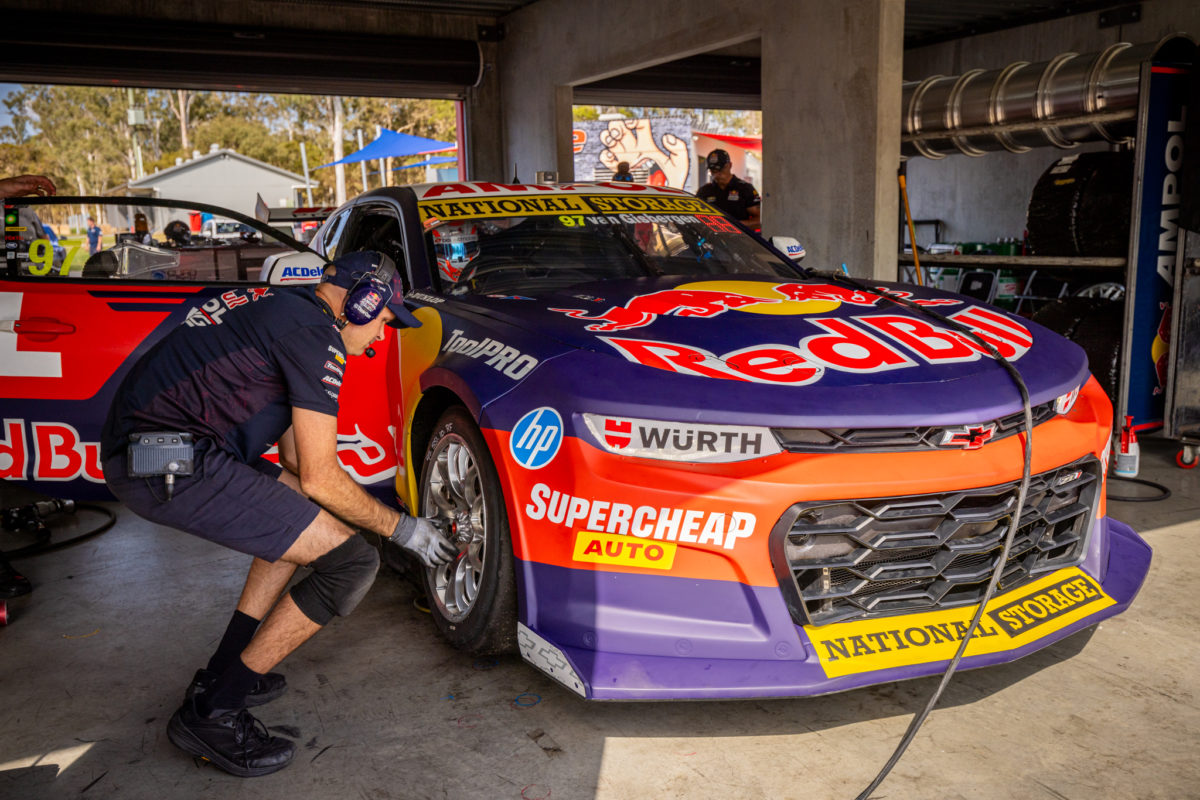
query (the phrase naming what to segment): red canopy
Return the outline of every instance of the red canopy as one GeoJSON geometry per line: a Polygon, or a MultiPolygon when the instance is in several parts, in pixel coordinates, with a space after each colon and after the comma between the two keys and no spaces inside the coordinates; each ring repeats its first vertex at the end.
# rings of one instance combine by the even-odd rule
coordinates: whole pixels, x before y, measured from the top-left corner
{"type": "Polygon", "coordinates": [[[712,133],[699,133],[699,135],[706,136],[737,147],[761,153],[762,149],[762,136],[737,136],[712,133]]]}

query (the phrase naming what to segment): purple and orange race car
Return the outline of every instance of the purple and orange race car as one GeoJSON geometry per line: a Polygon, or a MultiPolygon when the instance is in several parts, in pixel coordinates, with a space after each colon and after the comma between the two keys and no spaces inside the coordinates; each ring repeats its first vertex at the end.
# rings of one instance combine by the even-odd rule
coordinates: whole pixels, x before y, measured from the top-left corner
{"type": "MultiPolygon", "coordinates": [[[[1078,347],[1036,324],[962,296],[897,284],[854,286],[804,270],[691,194],[635,184],[515,185],[468,182],[382,189],[361,196],[332,213],[312,242],[321,257],[362,249],[383,250],[402,265],[408,302],[424,325],[393,334],[370,365],[350,364],[338,431],[380,444],[401,505],[446,520],[462,553],[451,565],[424,573],[437,629],[456,647],[479,653],[517,649],[528,662],[592,700],[805,696],[940,672],[956,652],[1001,555],[1022,474],[1023,405],[1013,380],[979,343],[920,311],[926,307],[976,332],[1019,370],[1029,390],[1034,424],[1031,487],[999,586],[965,652],[964,669],[1012,661],[1117,614],[1133,600],[1148,570],[1151,550],[1130,528],[1106,516],[1104,493],[1112,411],[1078,347]]],[[[57,295],[79,294],[117,314],[141,302],[156,309],[158,327],[127,334],[126,359],[215,300],[311,279],[323,260],[297,247],[262,260],[262,280],[234,286],[178,283],[164,297],[144,280],[106,278],[101,287],[71,273],[42,283],[57,295]]],[[[105,400],[125,361],[103,380],[39,413],[26,395],[9,401],[21,436],[39,440],[28,420],[72,420],[82,443],[96,439],[80,408],[105,400]]],[[[20,336],[0,351],[0,366],[53,348],[20,336]]],[[[11,273],[3,289],[36,300],[35,279],[11,273]]]]}

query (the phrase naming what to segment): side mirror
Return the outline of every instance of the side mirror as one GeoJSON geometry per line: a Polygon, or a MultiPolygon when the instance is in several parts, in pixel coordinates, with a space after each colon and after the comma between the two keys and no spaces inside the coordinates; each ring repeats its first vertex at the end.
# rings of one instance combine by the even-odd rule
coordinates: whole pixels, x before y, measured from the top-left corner
{"type": "Polygon", "coordinates": [[[260,275],[260,280],[271,285],[317,284],[327,263],[323,257],[311,252],[288,252],[269,256],[264,260],[260,275]]]}
{"type": "Polygon", "coordinates": [[[770,240],[771,245],[785,254],[789,259],[797,262],[803,259],[806,255],[806,251],[802,244],[795,238],[786,236],[773,236],[770,240]]]}

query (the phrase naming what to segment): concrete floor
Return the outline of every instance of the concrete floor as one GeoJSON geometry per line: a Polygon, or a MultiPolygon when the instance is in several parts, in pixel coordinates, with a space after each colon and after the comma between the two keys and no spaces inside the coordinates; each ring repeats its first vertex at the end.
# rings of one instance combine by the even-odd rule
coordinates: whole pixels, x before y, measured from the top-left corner
{"type": "MultiPolygon", "coordinates": [[[[600,798],[853,798],[868,784],[936,683],[930,678],[812,699],[705,703],[588,704],[514,657],[477,661],[442,644],[425,615],[413,607],[412,589],[386,568],[356,614],[336,622],[284,662],[290,693],[258,711],[266,724],[298,741],[298,757],[284,772],[246,781],[196,763],[168,742],[164,728],[195,668],[207,660],[231,612],[248,559],[180,533],[146,524],[116,505],[120,519],[112,531],[77,547],[16,562],[36,588],[0,636],[0,798],[323,798],[600,798]]],[[[1200,798],[1200,652],[1195,591],[1200,533],[1200,472],[1178,470],[1169,441],[1144,443],[1142,476],[1167,484],[1175,495],[1162,503],[1110,503],[1111,514],[1135,526],[1156,550],[1147,584],[1128,613],[1012,665],[958,674],[909,751],[874,797],[919,800],[934,798],[1200,798]]]]}

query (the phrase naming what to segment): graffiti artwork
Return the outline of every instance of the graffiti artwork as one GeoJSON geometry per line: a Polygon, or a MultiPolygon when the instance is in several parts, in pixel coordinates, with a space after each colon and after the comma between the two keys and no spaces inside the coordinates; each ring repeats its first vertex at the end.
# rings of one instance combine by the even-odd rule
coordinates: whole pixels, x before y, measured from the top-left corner
{"type": "Polygon", "coordinates": [[[639,183],[677,188],[686,188],[692,156],[690,122],[682,118],[656,118],[577,122],[573,135],[573,150],[575,154],[575,177],[579,181],[609,180],[621,161],[628,162],[635,181],[639,183]]]}

